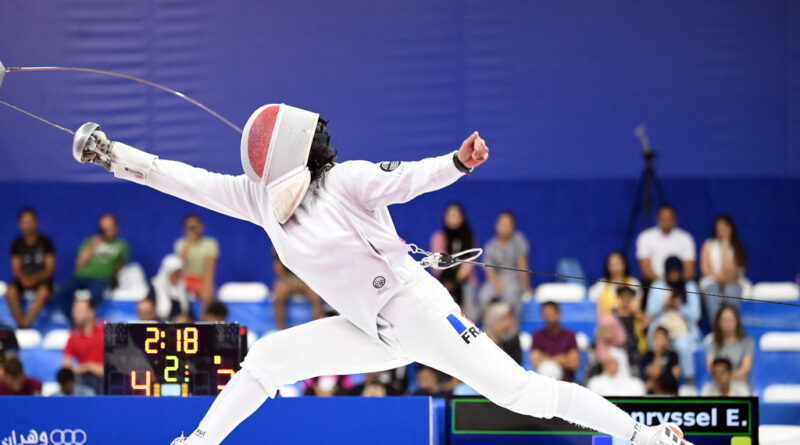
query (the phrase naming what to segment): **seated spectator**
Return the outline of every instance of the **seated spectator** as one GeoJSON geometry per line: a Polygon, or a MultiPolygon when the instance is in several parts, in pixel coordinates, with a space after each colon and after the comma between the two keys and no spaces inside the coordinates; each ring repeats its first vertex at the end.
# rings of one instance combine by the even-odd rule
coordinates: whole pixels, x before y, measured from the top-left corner
{"type": "MultiPolygon", "coordinates": [[[[432,252],[445,252],[451,254],[474,248],[476,244],[474,235],[468,222],[463,207],[457,203],[451,203],[446,207],[443,218],[443,228],[433,234],[430,241],[430,248],[432,252]]],[[[474,266],[469,264],[463,264],[447,269],[433,269],[434,273],[465,313],[474,315],[476,311],[473,307],[474,305],[470,298],[465,298],[465,294],[469,294],[470,282],[476,282],[474,266]]]]}
{"type": "Polygon", "coordinates": [[[287,328],[286,319],[286,306],[291,296],[296,294],[300,294],[306,297],[309,301],[311,305],[311,313],[313,319],[324,318],[324,314],[322,300],[319,295],[310,288],[306,283],[301,280],[282,263],[278,257],[276,252],[273,247],[273,269],[275,273],[275,280],[273,284],[272,294],[273,298],[273,310],[276,329],[281,330],[287,328]]]}
{"type": "Polygon", "coordinates": [[[30,378],[26,376],[21,362],[16,358],[10,358],[3,363],[3,375],[0,384],[0,395],[41,395],[42,383],[39,379],[30,378]]]}
{"type": "MultiPolygon", "coordinates": [[[[607,255],[605,263],[603,277],[604,280],[616,283],[623,283],[629,286],[637,286],[641,284],[640,281],[631,275],[628,263],[624,255],[618,251],[613,251],[607,255]]],[[[618,303],[617,291],[620,286],[616,284],[601,282],[597,282],[589,288],[589,296],[590,300],[596,303],[596,307],[598,319],[602,316],[611,314],[618,303]]],[[[636,306],[641,307],[641,288],[636,287],[634,291],[637,298],[633,301],[636,306]]]]}
{"type": "MultiPolygon", "coordinates": [[[[737,297],[742,297],[742,287],[741,282],[744,278],[747,264],[746,250],[739,238],[732,218],[727,215],[721,215],[716,218],[711,237],[704,242],[701,251],[700,269],[703,277],[700,282],[700,287],[704,293],[721,294],[737,297]]],[[[703,300],[708,320],[714,320],[722,302],[722,298],[704,295],[703,300]]],[[[738,307],[741,301],[737,299],[728,299],[728,304],[738,307]]]]}
{"type": "Polygon", "coordinates": [[[646,389],[651,393],[655,392],[655,388],[658,378],[663,374],[668,374],[677,380],[681,374],[681,370],[679,364],[678,355],[670,349],[670,344],[669,333],[665,327],[656,328],[652,338],[652,349],[646,352],[642,361],[642,376],[645,382],[646,389]]]}
{"type": "Polygon", "coordinates": [[[672,345],[678,354],[681,369],[687,385],[694,386],[695,367],[693,353],[694,347],[701,337],[698,325],[701,315],[700,303],[696,285],[691,281],[687,281],[684,270],[684,263],[678,257],[669,257],[665,263],[666,281],[660,280],[653,283],[654,287],[665,288],[671,290],[651,289],[647,304],[647,314],[651,319],[650,331],[651,335],[655,327],[662,326],[666,328],[669,333],[672,345]]]}
{"type": "MultiPolygon", "coordinates": [[[[500,266],[524,269],[528,269],[529,244],[524,235],[515,229],[515,216],[509,212],[503,212],[497,217],[495,225],[496,235],[488,242],[484,248],[483,256],[486,263],[500,266]]],[[[529,273],[491,268],[485,268],[486,280],[479,292],[479,299],[483,310],[489,303],[497,299],[509,304],[518,315],[521,308],[523,295],[532,293],[529,273]]]]}
{"type": "Polygon", "coordinates": [[[395,389],[392,385],[392,376],[390,372],[371,372],[366,375],[364,382],[353,387],[350,392],[351,395],[369,397],[378,397],[393,396],[402,394],[395,389]]]}
{"type": "Polygon", "coordinates": [[[228,310],[226,306],[220,302],[216,301],[211,303],[206,311],[202,321],[211,322],[223,322],[227,321],[228,314],[228,310]]]}
{"type": "Polygon", "coordinates": [[[705,397],[743,397],[751,395],[750,390],[748,385],[742,381],[733,380],[732,366],[730,361],[725,358],[717,358],[712,361],[711,370],[712,380],[703,386],[701,395],[705,397]]]}
{"type": "Polygon", "coordinates": [[[148,298],[144,298],[138,302],[136,307],[137,317],[138,321],[160,321],[157,316],[154,303],[152,299],[148,298]]]}
{"type": "Polygon", "coordinates": [[[90,292],[94,307],[98,306],[102,300],[105,290],[110,287],[120,268],[128,261],[129,249],[126,241],[117,237],[118,233],[118,220],[113,214],[105,214],[100,217],[97,233],[93,236],[85,239],[80,247],[76,262],[76,269],[73,277],[61,286],[57,294],[57,298],[65,315],[70,315],[76,291],[80,289],[86,289],[90,292]]]}
{"type": "Polygon", "coordinates": [[[442,397],[446,397],[450,392],[442,389],[439,380],[437,373],[434,369],[418,363],[416,370],[416,378],[418,389],[411,395],[423,396],[442,397]]]}
{"type": "Polygon", "coordinates": [[[96,394],[92,388],[76,383],[76,379],[75,374],[71,368],[61,368],[57,374],[57,381],[59,385],[59,391],[53,394],[53,396],[92,396],[96,394]]]}
{"type": "Polygon", "coordinates": [[[18,225],[22,234],[12,243],[10,255],[13,277],[7,288],[6,299],[10,312],[19,329],[30,328],[46,303],[53,290],[53,276],[55,264],[55,248],[51,240],[46,236],[38,233],[38,219],[34,209],[27,207],[21,210],[18,215],[18,225]],[[34,292],[34,300],[26,312],[22,310],[22,296],[25,291],[34,292]]]}
{"type": "Polygon", "coordinates": [[[183,260],[183,279],[189,291],[196,295],[202,303],[202,313],[213,300],[215,292],[215,278],[217,261],[219,256],[219,248],[216,239],[204,235],[204,226],[199,216],[192,214],[184,216],[183,225],[184,237],[177,239],[174,244],[174,253],[183,260]]]}
{"type": "MultiPolygon", "coordinates": [[[[0,322],[0,365],[1,365],[7,360],[13,357],[18,357],[19,345],[13,328],[0,322]]],[[[0,366],[0,378],[3,372],[2,366],[0,366]]]]}
{"type": "Polygon", "coordinates": [[[159,319],[173,321],[179,321],[192,320],[189,291],[186,284],[182,279],[183,275],[184,262],[176,255],[170,254],[163,258],[158,273],[151,281],[151,298],[155,303],[156,313],[159,319]]]}
{"type": "Polygon", "coordinates": [[[671,373],[663,373],[655,379],[653,387],[652,394],[659,396],[668,396],[673,397],[678,395],[679,387],[678,380],[671,373]]]}
{"type": "Polygon", "coordinates": [[[74,329],[69,338],[63,353],[62,364],[64,368],[72,369],[77,376],[77,382],[91,388],[98,394],[102,394],[102,382],[104,371],[103,359],[104,351],[104,331],[103,322],[96,319],[96,313],[93,299],[76,299],[73,305],[72,314],[74,329]]]}
{"type": "MultiPolygon", "coordinates": [[[[533,333],[533,343],[531,351],[531,362],[538,373],[541,367],[561,370],[561,380],[568,381],[574,381],[574,374],[579,364],[580,356],[574,332],[563,328],[560,324],[560,309],[556,302],[546,302],[541,305],[542,318],[545,324],[544,328],[533,333]]],[[[547,374],[553,376],[552,372],[547,374]]]]}
{"type": "Polygon", "coordinates": [[[732,364],[732,380],[749,384],[749,378],[753,363],[755,344],[754,340],[745,334],[742,328],[740,316],[738,311],[734,306],[723,305],[718,312],[713,324],[712,331],[704,340],[707,369],[711,372],[713,363],[716,358],[725,358],[732,364]]]}
{"type": "Polygon", "coordinates": [[[340,376],[331,375],[315,377],[303,382],[304,391],[304,395],[308,396],[325,397],[340,396],[347,395],[352,388],[349,376],[340,376]]]}
{"type": "Polygon", "coordinates": [[[693,280],[695,273],[695,267],[696,253],[694,240],[688,232],[676,227],[677,217],[675,209],[669,205],[663,205],[659,207],[656,220],[657,226],[642,231],[636,240],[636,257],[639,262],[642,280],[647,285],[657,280],[666,280],[664,265],[667,258],[672,257],[678,257],[684,264],[685,280],[693,280]]]}
{"type": "Polygon", "coordinates": [[[519,337],[519,322],[510,305],[498,302],[490,304],[486,309],[484,313],[482,326],[485,333],[502,349],[518,363],[521,363],[522,357],[522,352],[519,337]]]}
{"type": "Polygon", "coordinates": [[[602,361],[602,373],[588,380],[588,388],[593,391],[604,396],[642,396],[646,395],[646,391],[644,383],[637,377],[632,376],[628,363],[628,359],[624,351],[619,348],[611,348],[607,353],[602,361]]]}
{"type": "MultiPolygon", "coordinates": [[[[626,334],[625,329],[621,322],[613,315],[606,315],[601,317],[598,321],[595,332],[595,338],[593,342],[593,349],[588,366],[587,379],[599,374],[602,372],[602,366],[607,356],[612,349],[624,346],[626,342],[626,334]]],[[[627,370],[629,363],[626,363],[627,370]]]]}
{"type": "Polygon", "coordinates": [[[645,331],[649,321],[637,301],[639,300],[632,288],[628,287],[619,287],[617,290],[618,302],[612,313],[622,324],[625,330],[626,336],[625,344],[623,348],[628,356],[630,365],[638,371],[641,359],[642,353],[646,351],[647,345],[645,331]]]}

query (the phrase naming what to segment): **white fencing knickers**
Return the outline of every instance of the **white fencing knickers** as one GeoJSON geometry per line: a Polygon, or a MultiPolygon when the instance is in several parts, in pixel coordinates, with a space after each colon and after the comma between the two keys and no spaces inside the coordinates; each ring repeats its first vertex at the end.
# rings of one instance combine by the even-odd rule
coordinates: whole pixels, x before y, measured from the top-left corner
{"type": "Polygon", "coordinates": [[[444,287],[430,275],[392,298],[380,312],[378,320],[380,341],[369,336],[341,316],[320,319],[267,336],[255,343],[242,365],[242,369],[226,387],[214,403],[187,444],[217,444],[266,399],[274,396],[280,386],[322,375],[341,375],[372,372],[395,368],[416,361],[456,377],[497,404],[518,413],[546,418],[557,415],[570,421],[630,440],[632,434],[641,435],[640,428],[629,416],[601,397],[581,387],[526,371],[463,315],[444,287]],[[253,395],[255,383],[259,381],[265,392],[253,395]]]}

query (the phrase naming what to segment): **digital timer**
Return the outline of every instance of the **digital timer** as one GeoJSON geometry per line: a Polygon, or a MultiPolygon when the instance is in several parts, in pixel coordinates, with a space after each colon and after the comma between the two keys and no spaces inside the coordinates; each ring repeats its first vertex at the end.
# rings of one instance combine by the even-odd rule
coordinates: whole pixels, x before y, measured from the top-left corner
{"type": "Polygon", "coordinates": [[[236,323],[205,322],[193,323],[167,323],[131,322],[127,323],[105,323],[104,340],[104,393],[114,395],[176,396],[201,395],[217,395],[238,370],[239,364],[246,353],[246,328],[236,323]]]}

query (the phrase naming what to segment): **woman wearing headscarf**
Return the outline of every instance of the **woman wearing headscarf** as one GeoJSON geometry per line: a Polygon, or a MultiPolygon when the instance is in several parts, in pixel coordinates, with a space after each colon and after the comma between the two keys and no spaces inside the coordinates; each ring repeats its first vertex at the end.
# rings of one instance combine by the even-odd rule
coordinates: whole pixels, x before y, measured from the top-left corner
{"type": "Polygon", "coordinates": [[[163,259],[157,275],[151,281],[152,286],[151,293],[155,303],[156,313],[159,319],[166,320],[174,320],[187,321],[193,318],[191,313],[190,302],[190,295],[187,287],[185,283],[182,279],[182,274],[183,262],[180,257],[174,254],[170,254],[163,259]]]}
{"type": "MultiPolygon", "coordinates": [[[[473,248],[475,244],[474,235],[468,222],[462,205],[454,202],[447,205],[443,217],[443,227],[432,235],[430,242],[432,252],[444,252],[452,254],[473,248]]],[[[470,281],[474,279],[474,267],[469,264],[462,264],[456,267],[442,270],[434,269],[434,273],[438,276],[439,280],[454,298],[455,302],[464,308],[466,312],[472,312],[472,301],[465,301],[465,289],[470,281]]]]}
{"type": "Polygon", "coordinates": [[[586,378],[590,378],[600,373],[603,361],[605,360],[611,349],[624,346],[627,339],[626,331],[619,319],[612,315],[604,315],[599,318],[595,332],[595,338],[593,344],[594,348],[593,353],[589,360],[588,370],[588,374],[586,378]]]}
{"type": "Polygon", "coordinates": [[[632,375],[629,366],[629,361],[626,354],[622,349],[614,347],[608,350],[604,358],[601,362],[602,366],[602,373],[590,379],[587,386],[591,390],[603,396],[642,396],[646,395],[645,385],[640,379],[632,375]]]}

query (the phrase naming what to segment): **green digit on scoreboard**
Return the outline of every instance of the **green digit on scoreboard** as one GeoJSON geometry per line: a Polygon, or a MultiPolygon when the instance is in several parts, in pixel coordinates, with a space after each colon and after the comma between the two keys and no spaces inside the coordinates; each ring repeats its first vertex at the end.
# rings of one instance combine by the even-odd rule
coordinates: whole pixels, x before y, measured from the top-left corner
{"type": "Polygon", "coordinates": [[[170,373],[173,372],[173,373],[177,371],[178,367],[179,360],[177,356],[173,355],[168,355],[165,357],[168,362],[170,361],[174,362],[169,366],[165,367],[164,372],[164,380],[167,382],[176,382],[178,381],[177,377],[170,377],[170,373]]]}

